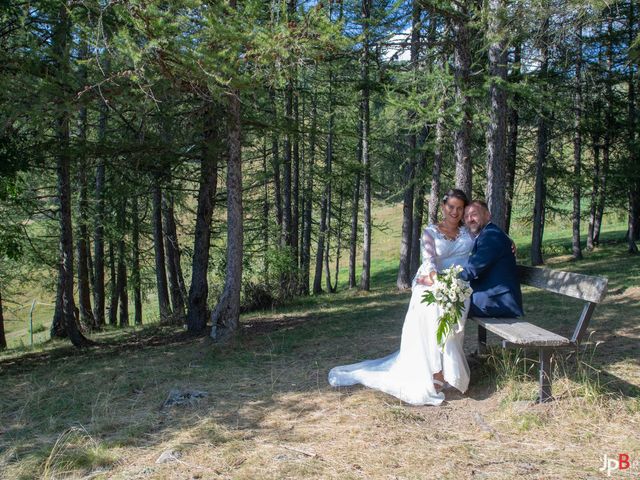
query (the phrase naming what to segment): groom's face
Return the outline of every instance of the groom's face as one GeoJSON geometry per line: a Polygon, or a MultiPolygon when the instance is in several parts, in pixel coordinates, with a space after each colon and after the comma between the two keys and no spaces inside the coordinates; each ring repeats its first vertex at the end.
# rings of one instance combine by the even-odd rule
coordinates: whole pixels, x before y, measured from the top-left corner
{"type": "Polygon", "coordinates": [[[470,230],[474,234],[478,234],[490,220],[490,216],[489,211],[482,206],[477,204],[471,204],[466,207],[465,211],[464,220],[466,225],[470,230]]]}

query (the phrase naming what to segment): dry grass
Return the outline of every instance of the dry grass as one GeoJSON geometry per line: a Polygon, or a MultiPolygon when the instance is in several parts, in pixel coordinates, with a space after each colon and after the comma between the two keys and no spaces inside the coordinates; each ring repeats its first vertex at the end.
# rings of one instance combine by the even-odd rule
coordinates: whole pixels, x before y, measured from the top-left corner
{"type": "MultiPolygon", "coordinates": [[[[281,479],[285,478],[378,479],[557,479],[602,478],[602,456],[628,452],[635,461],[640,453],[640,364],[637,357],[640,260],[623,255],[619,246],[606,247],[589,255],[582,263],[573,264],[560,258],[553,267],[610,276],[610,296],[596,311],[591,336],[579,358],[558,358],[554,391],[559,400],[545,405],[531,404],[537,388],[535,358],[516,353],[510,357],[495,355],[496,362],[472,362],[472,385],[465,395],[450,390],[442,407],[412,407],[382,393],[358,387],[331,389],[325,379],[331,366],[384,355],[397,347],[409,295],[394,290],[395,264],[388,260],[398,241],[385,246],[380,237],[382,252],[374,273],[376,289],[369,293],[347,291],[305,299],[272,312],[258,312],[243,316],[242,333],[231,345],[214,347],[207,338],[190,339],[173,329],[152,327],[136,332],[102,334],[106,347],[82,353],[53,345],[31,356],[6,353],[0,360],[0,478],[227,479],[281,479]],[[160,408],[172,388],[206,391],[208,396],[191,406],[160,408]],[[172,462],[155,463],[163,452],[171,452],[172,462]]],[[[564,334],[578,316],[575,304],[527,289],[525,296],[527,312],[539,312],[547,327],[564,334]]],[[[470,324],[464,346],[469,353],[475,349],[475,328],[470,324]]],[[[631,478],[640,475],[640,465],[630,472],[615,472],[615,478],[631,478]]]]}

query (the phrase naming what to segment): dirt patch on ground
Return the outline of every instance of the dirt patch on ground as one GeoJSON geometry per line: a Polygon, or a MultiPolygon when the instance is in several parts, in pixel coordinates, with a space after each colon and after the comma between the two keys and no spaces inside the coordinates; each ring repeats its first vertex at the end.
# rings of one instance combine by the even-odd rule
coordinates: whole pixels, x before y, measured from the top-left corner
{"type": "Polygon", "coordinates": [[[275,332],[283,329],[287,330],[292,329],[303,324],[307,324],[310,322],[317,322],[321,318],[316,316],[284,316],[267,316],[260,318],[242,322],[240,326],[241,332],[248,335],[261,334],[266,334],[275,332]]]}
{"type": "Polygon", "coordinates": [[[629,299],[640,302],[640,286],[635,286],[637,287],[630,287],[626,289],[625,290],[623,296],[629,299]]]}

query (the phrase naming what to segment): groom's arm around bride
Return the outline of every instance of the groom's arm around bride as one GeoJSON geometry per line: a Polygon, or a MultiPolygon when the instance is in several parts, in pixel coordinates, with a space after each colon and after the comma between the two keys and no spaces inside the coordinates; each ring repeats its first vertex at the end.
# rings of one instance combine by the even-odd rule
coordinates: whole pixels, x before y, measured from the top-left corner
{"type": "Polygon", "coordinates": [[[467,263],[460,275],[463,280],[469,281],[473,290],[470,316],[485,317],[517,317],[523,315],[521,291],[517,273],[515,256],[513,252],[511,239],[497,226],[490,222],[491,215],[484,201],[473,200],[465,210],[465,222],[467,226],[476,237],[475,242],[467,263]]]}

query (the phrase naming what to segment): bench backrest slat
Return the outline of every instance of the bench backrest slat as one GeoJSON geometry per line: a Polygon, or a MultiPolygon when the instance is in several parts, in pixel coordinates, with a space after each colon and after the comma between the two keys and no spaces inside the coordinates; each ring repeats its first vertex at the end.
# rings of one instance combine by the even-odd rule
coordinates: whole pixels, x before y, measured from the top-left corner
{"type": "Polygon", "coordinates": [[[527,285],[594,303],[600,303],[606,294],[608,279],[601,277],[591,276],[575,273],[542,268],[518,265],[519,276],[521,284],[527,285]]]}

